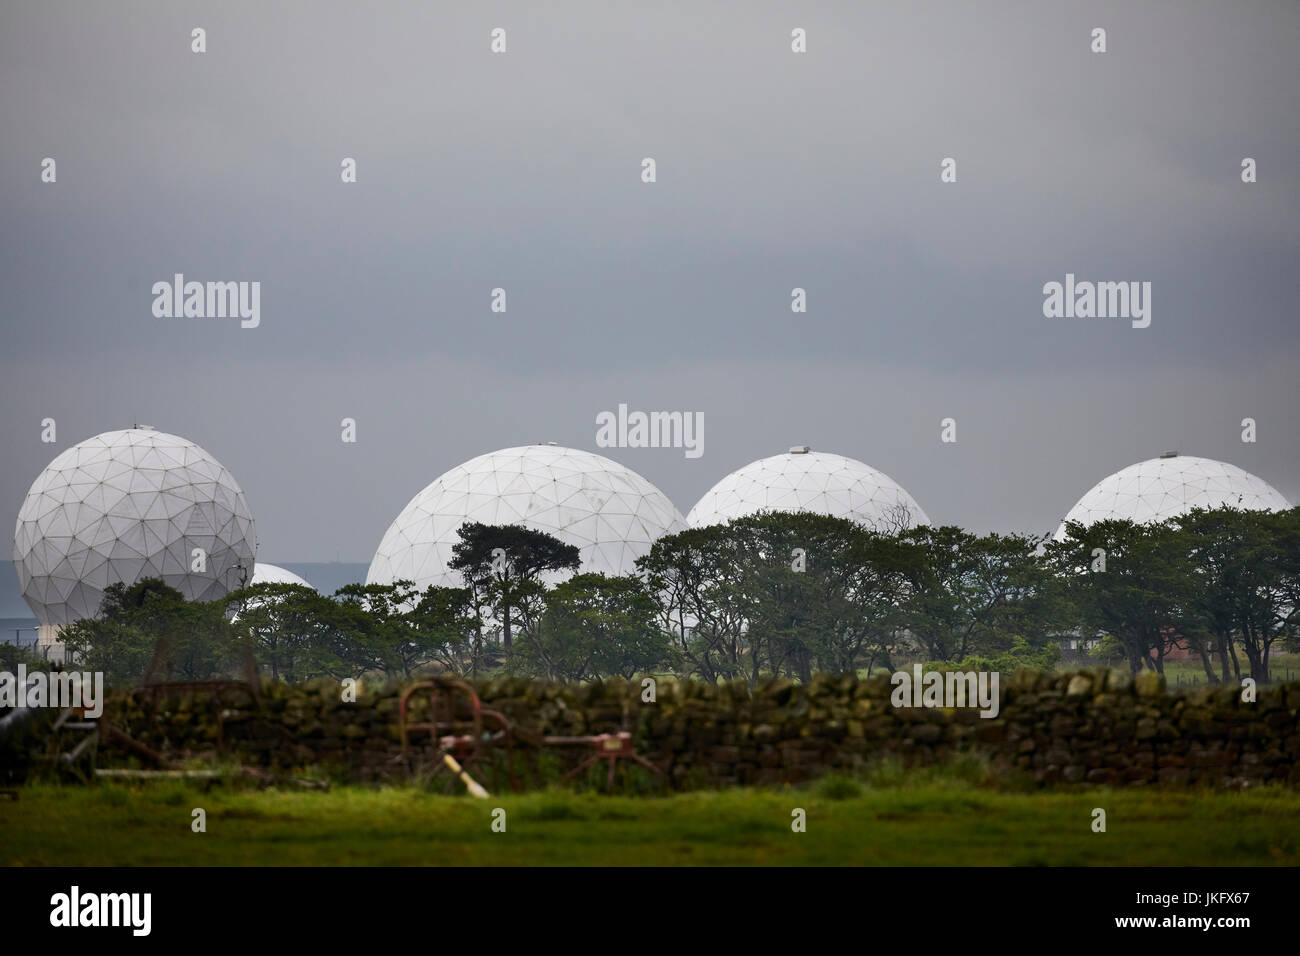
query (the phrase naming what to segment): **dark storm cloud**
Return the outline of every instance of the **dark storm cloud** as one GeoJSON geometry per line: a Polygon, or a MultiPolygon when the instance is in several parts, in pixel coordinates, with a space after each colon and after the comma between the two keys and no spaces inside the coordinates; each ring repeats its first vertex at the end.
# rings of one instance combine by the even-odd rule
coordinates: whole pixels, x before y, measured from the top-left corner
{"type": "Polygon", "coordinates": [[[1294,275],[1300,244],[1300,121],[1292,103],[1300,78],[1300,11],[1292,4],[772,4],[697,2],[635,9],[605,5],[43,4],[0,12],[0,280],[3,296],[0,510],[12,514],[53,449],[39,442],[39,420],[57,418],[61,446],[138,419],[197,440],[230,467],[248,493],[267,560],[367,559],[389,521],[416,490],[456,462],[501,446],[545,439],[594,449],[595,413],[619,406],[704,412],[705,456],[693,462],[674,450],[614,451],[686,509],[727,471],[798,442],[864,459],[901,481],[935,519],[984,528],[1048,530],[1103,475],[1168,448],[1230,460],[1300,498],[1294,275]],[[1140,331],[1119,320],[1044,319],[1041,287],[1065,277],[1153,282],[1153,324],[1140,331]],[[179,272],[191,279],[261,281],[262,323],[152,317],[150,286],[179,272]],[[939,444],[939,418],[958,418],[958,445],[939,444]],[[508,29],[509,53],[488,54],[488,30],[508,29]],[[1260,183],[1239,182],[1241,157],[1259,159],[1260,183]],[[1107,28],[1110,53],[1088,52],[1091,27],[1107,28]],[[359,420],[358,445],[337,440],[343,416],[359,420]],[[58,159],[58,185],[39,183],[39,160],[58,159]],[[791,27],[808,29],[809,53],[789,53],[791,27]],[[191,27],[207,28],[209,53],[189,53],[191,27]],[[359,183],[338,182],[342,157],[358,159],[359,183]],[[942,157],[958,159],[957,184],[938,183],[942,157]],[[1241,444],[1239,421],[1259,420],[1259,444],[1241,444]],[[808,289],[809,313],[789,312],[792,287],[808,289]],[[509,312],[489,313],[489,291],[507,288],[509,312]],[[643,156],[659,162],[654,186],[638,179],[643,156]]]}

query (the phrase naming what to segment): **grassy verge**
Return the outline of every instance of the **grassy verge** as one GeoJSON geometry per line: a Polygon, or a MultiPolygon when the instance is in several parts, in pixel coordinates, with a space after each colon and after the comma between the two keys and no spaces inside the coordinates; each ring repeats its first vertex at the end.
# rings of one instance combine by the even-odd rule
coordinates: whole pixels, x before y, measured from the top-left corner
{"type": "Polygon", "coordinates": [[[84,787],[39,785],[24,788],[18,801],[0,801],[0,863],[7,865],[705,865],[1300,865],[1300,791],[1270,788],[1241,792],[1102,789],[1022,793],[985,789],[955,774],[901,774],[887,769],[864,780],[832,776],[806,789],[708,791],[657,797],[614,797],[554,790],[480,800],[431,794],[415,788],[340,788],[327,793],[200,788],[175,782],[84,787]],[[1093,808],[1106,810],[1107,833],[1092,832],[1093,808]],[[206,810],[206,833],[192,832],[192,809],[206,810]],[[792,832],[792,810],[806,811],[806,833],[792,832]],[[505,810],[506,832],[492,832],[494,808],[505,810]]]}

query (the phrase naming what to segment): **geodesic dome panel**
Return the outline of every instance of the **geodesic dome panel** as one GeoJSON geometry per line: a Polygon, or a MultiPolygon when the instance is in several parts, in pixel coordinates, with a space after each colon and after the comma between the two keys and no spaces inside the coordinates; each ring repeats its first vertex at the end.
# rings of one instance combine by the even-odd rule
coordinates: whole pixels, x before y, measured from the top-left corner
{"type": "Polygon", "coordinates": [[[836,454],[794,451],[755,461],[726,476],[711,488],[689,512],[686,523],[693,528],[723,523],[761,511],[810,512],[849,519],[876,531],[888,533],[930,522],[927,515],[909,493],[887,475],[859,461],[836,454]]]}
{"type": "Polygon", "coordinates": [[[215,600],[241,585],[241,569],[253,569],[256,546],[254,523],[239,485],[225,468],[198,445],[179,437],[143,427],[103,433],[80,443],[58,455],[33,483],[17,517],[13,554],[23,596],[41,624],[62,625],[97,614],[105,587],[116,582],[130,584],[147,577],[158,577],[191,600],[215,600]],[[206,551],[204,571],[191,571],[195,548],[206,551]]]}
{"type": "Polygon", "coordinates": [[[254,565],[253,575],[248,582],[249,586],[257,584],[291,584],[312,587],[306,580],[286,569],[272,564],[259,562],[254,565]]]}
{"type": "Polygon", "coordinates": [[[1077,521],[1086,526],[1103,519],[1128,519],[1138,523],[1159,522],[1186,512],[1195,507],[1214,508],[1226,505],[1246,510],[1286,510],[1292,506],[1280,493],[1265,481],[1231,464],[1201,457],[1169,455],[1137,463],[1105,478],[1086,493],[1070,511],[1054,535],[1057,540],[1064,540],[1066,522],[1077,521]]]}
{"type": "Polygon", "coordinates": [[[458,529],[466,522],[500,525],[520,524],[580,548],[582,571],[624,576],[635,572],[635,563],[659,537],[685,529],[683,518],[669,499],[646,479],[614,461],[589,452],[552,445],[532,445],[506,449],[479,456],[443,474],[413,498],[389,527],[372,560],[365,583],[389,584],[401,579],[413,580],[421,590],[430,585],[463,587],[461,575],[448,569],[453,546],[459,542],[458,529]]]}

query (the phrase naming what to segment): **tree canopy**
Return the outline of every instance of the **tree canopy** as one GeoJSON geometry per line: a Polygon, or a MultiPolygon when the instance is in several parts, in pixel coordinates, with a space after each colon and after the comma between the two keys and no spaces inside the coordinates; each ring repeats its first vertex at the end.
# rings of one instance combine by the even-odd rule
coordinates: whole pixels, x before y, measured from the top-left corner
{"type": "Polygon", "coordinates": [[[249,648],[267,676],[288,681],[373,674],[398,680],[429,672],[472,675],[507,673],[576,681],[661,672],[713,681],[781,673],[806,682],[814,672],[894,669],[900,660],[987,667],[1053,666],[1065,638],[1101,641],[1100,653],[1116,655],[1133,670],[1161,670],[1171,649],[1183,646],[1200,655],[1209,680],[1268,679],[1272,652],[1300,645],[1300,512],[1243,511],[1225,506],[1147,525],[1121,519],[1068,525],[1061,541],[1016,534],[977,534],[948,525],[879,533],[843,519],[807,513],[764,513],[660,538],[628,577],[581,573],[578,548],[524,526],[463,525],[451,564],[465,586],[418,589],[412,582],[348,585],[329,597],[297,584],[257,584],[210,603],[189,602],[158,579],[109,586],[98,616],[65,627],[62,637],[78,665],[104,671],[111,684],[140,680],[148,672],[195,680],[236,673],[249,648]]]}

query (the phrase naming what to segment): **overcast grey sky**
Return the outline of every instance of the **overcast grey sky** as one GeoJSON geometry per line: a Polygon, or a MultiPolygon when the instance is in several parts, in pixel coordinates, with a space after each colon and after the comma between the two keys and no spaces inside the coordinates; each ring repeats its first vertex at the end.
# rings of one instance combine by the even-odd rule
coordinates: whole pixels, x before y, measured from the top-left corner
{"type": "Polygon", "coordinates": [[[199,442],[235,474],[255,515],[264,561],[368,560],[392,518],[426,483],[463,460],[500,447],[548,440],[604,453],[647,476],[685,512],[717,479],[748,462],[800,443],[864,460],[902,483],[935,521],[984,530],[1049,531],[1096,480],[1168,449],[1232,461],[1300,501],[1296,284],[1300,279],[1300,3],[784,3],[695,1],[679,3],[9,3],[0,12],[0,383],[0,514],[15,517],[29,485],[56,451],[99,432],[143,422],[199,442]],[[151,286],[179,272],[193,280],[261,281],[261,326],[243,330],[236,319],[155,319],[151,286]],[[597,449],[595,416],[618,407],[704,413],[704,456],[688,460],[680,449],[597,449]],[[1082,279],[1152,282],[1152,321],[1044,318],[1042,285],[1070,272],[1082,279]],[[940,419],[957,419],[957,444],[940,443],[940,419]],[[39,441],[44,417],[58,421],[57,447],[39,441]],[[491,28],[507,30],[508,53],[489,52],[491,28]],[[1090,53],[1092,27],[1106,28],[1108,53],[1090,53]],[[358,183],[339,181],[343,156],[357,159],[358,183]],[[358,420],[357,444],[340,442],[342,417],[358,420]],[[808,290],[808,314],[790,312],[794,286],[808,290]],[[1242,157],[1257,159],[1259,182],[1241,183],[1242,157]],[[191,28],[207,29],[207,53],[190,52],[191,28]],[[792,28],[807,29],[808,53],[790,52],[792,28]],[[957,183],[940,183],[942,158],[957,159],[957,183]],[[40,182],[42,158],[57,160],[57,184],[40,182]],[[496,286],[507,289],[508,313],[488,310],[496,286]],[[641,182],[642,157],[656,159],[658,182],[641,182]],[[1246,416],[1259,422],[1255,445],[1239,440],[1246,416]]]}

